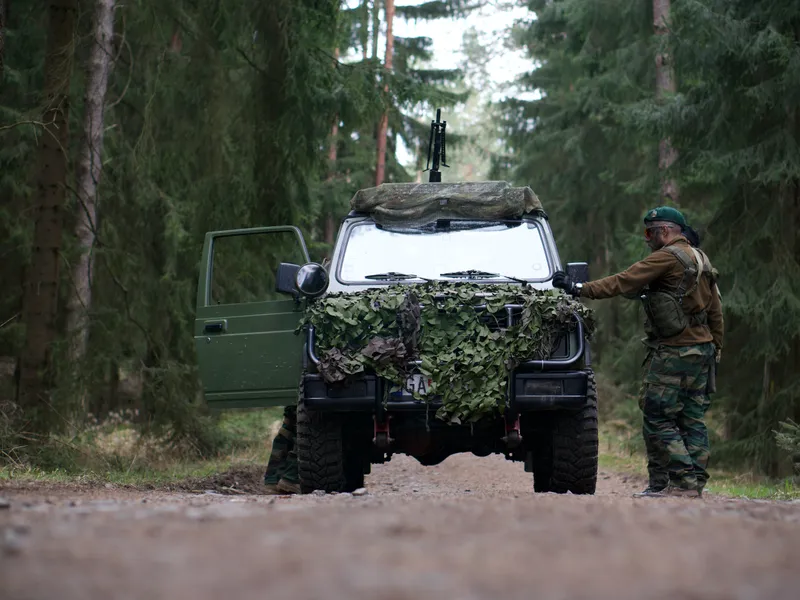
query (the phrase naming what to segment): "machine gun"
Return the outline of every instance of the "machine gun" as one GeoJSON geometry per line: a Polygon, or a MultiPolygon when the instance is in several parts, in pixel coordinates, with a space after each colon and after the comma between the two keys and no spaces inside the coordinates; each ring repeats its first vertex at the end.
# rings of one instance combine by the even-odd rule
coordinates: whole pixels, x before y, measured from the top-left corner
{"type": "Polygon", "coordinates": [[[449,166],[446,162],[446,121],[441,122],[441,109],[437,109],[436,120],[431,122],[431,128],[428,157],[425,171],[430,171],[429,182],[441,182],[441,173],[439,170],[440,165],[449,168],[449,166]]]}

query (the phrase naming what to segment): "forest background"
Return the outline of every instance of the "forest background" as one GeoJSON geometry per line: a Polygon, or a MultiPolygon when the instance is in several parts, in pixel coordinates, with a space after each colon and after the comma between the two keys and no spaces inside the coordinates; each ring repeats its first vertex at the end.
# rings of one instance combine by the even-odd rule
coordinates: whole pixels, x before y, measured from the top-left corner
{"type": "MultiPolygon", "coordinates": [[[[665,202],[678,206],[702,235],[702,245],[720,271],[727,332],[712,415],[716,463],[776,477],[791,475],[793,460],[800,461],[800,436],[794,423],[800,416],[800,4],[784,0],[439,0],[399,3],[389,0],[126,0],[0,0],[0,461],[21,468],[80,468],[76,439],[124,417],[143,439],[159,439],[197,456],[224,453],[237,435],[202,408],[191,333],[201,245],[207,230],[286,224],[301,227],[315,259],[326,256],[353,191],[383,181],[421,181],[430,117],[442,106],[453,134],[446,180],[502,179],[535,189],[550,216],[563,259],[589,261],[593,278],[612,273],[645,256],[641,219],[646,209],[665,202]],[[464,28],[461,69],[437,69],[430,37],[399,37],[390,30],[399,23],[456,22],[475,10],[516,11],[521,16],[500,40],[464,28]],[[499,87],[491,62],[513,52],[525,56],[526,72],[506,88],[499,87]]],[[[621,299],[595,304],[601,326],[593,348],[602,377],[606,422],[635,423],[642,318],[637,303],[621,299]]]]}

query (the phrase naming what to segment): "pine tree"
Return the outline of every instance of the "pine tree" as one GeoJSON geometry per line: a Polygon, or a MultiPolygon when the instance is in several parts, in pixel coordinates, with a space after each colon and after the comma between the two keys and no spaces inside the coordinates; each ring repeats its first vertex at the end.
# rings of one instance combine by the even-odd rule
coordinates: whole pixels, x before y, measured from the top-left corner
{"type": "MultiPolygon", "coordinates": [[[[324,227],[336,216],[347,214],[349,200],[356,190],[376,184],[378,172],[379,140],[386,146],[383,179],[387,181],[408,181],[409,173],[396,159],[398,137],[411,149],[426,147],[429,131],[427,122],[435,106],[450,106],[465,99],[467,94],[455,88],[462,75],[458,70],[431,70],[423,68],[431,59],[432,40],[425,38],[408,39],[394,36],[391,72],[379,61],[379,42],[387,42],[379,36],[384,26],[381,17],[385,3],[381,0],[352,4],[352,9],[342,11],[338,38],[344,62],[339,63],[338,72],[343,78],[342,87],[348,91],[337,97],[335,106],[339,117],[336,151],[336,167],[319,188],[319,197],[324,197],[320,230],[332,233],[332,227],[324,227]],[[378,134],[382,124],[387,134],[378,134]]],[[[431,19],[462,14],[470,8],[457,2],[430,2],[417,7],[395,6],[398,17],[423,18],[431,19]]],[[[329,243],[315,248],[325,254],[331,248],[329,243]]]]}
{"type": "Polygon", "coordinates": [[[706,218],[705,245],[720,272],[727,331],[719,380],[729,442],[723,447],[723,455],[775,474],[791,472],[788,461],[781,460],[771,432],[780,420],[800,418],[800,219],[800,112],[796,99],[800,93],[800,7],[795,3],[765,3],[753,1],[689,0],[675,4],[671,42],[680,79],[679,94],[667,107],[642,110],[658,127],[655,132],[670,135],[682,150],[680,170],[683,193],[706,218]]]}
{"type": "Polygon", "coordinates": [[[46,432],[58,425],[57,414],[51,396],[53,381],[52,346],[57,337],[58,293],[64,205],[67,185],[68,157],[69,90],[72,71],[74,29],[77,12],[77,0],[52,0],[49,9],[49,27],[43,91],[43,133],[39,139],[37,155],[37,192],[35,200],[33,247],[31,263],[25,275],[22,319],[26,327],[26,339],[19,363],[18,399],[30,420],[32,431],[46,432]]]}
{"type": "Polygon", "coordinates": [[[70,338],[69,360],[77,364],[85,355],[88,338],[89,316],[92,301],[93,253],[96,239],[97,217],[96,197],[102,169],[102,153],[104,133],[104,108],[110,68],[113,54],[114,16],[115,0],[96,0],[94,8],[93,33],[86,76],[86,88],[84,102],[83,137],[77,169],[77,224],[75,233],[80,253],[72,271],[72,288],[67,307],[67,334],[70,338]]]}
{"type": "MultiPolygon", "coordinates": [[[[653,0],[653,16],[656,39],[661,41],[656,56],[656,99],[662,99],[667,95],[676,93],[676,88],[674,68],[668,49],[664,47],[664,41],[669,30],[671,0],[653,0]]],[[[673,146],[668,138],[663,138],[659,144],[659,167],[662,172],[661,196],[666,204],[677,205],[679,201],[678,190],[675,180],[671,177],[667,173],[678,158],[677,150],[673,146]]]]}
{"type": "MultiPolygon", "coordinates": [[[[386,42],[386,46],[384,62],[384,68],[386,72],[387,80],[384,86],[384,94],[388,95],[389,91],[388,75],[391,73],[393,67],[394,49],[394,37],[393,26],[395,11],[394,0],[385,0],[386,42]]],[[[384,182],[387,144],[387,139],[389,120],[389,106],[384,109],[378,128],[377,144],[376,185],[380,185],[384,182]]]]}
{"type": "MultiPolygon", "coordinates": [[[[30,259],[32,225],[28,208],[34,192],[30,165],[35,162],[36,146],[42,128],[35,123],[41,121],[41,112],[32,101],[40,97],[48,14],[33,3],[19,4],[8,15],[4,32],[4,68],[2,84],[0,88],[0,290],[0,356],[4,362],[16,362],[24,340],[24,327],[21,322],[22,286],[23,268],[30,259]]],[[[7,397],[13,398],[15,393],[13,387],[7,397]]]]}
{"type": "MultiPolygon", "coordinates": [[[[496,158],[492,177],[510,179],[520,185],[530,185],[541,198],[551,218],[562,258],[566,260],[589,260],[592,278],[620,271],[647,251],[639,236],[633,237],[644,211],[655,203],[658,195],[657,164],[658,142],[639,134],[636,125],[628,122],[627,109],[641,99],[652,99],[656,88],[653,55],[651,5],[648,1],[588,3],[579,0],[533,1],[526,3],[535,17],[515,32],[517,43],[527,51],[537,67],[518,82],[524,89],[537,92],[539,97],[529,101],[510,99],[501,104],[503,134],[508,154],[496,158]]],[[[593,351],[601,364],[615,365],[607,370],[616,381],[630,381],[638,376],[640,325],[639,307],[626,299],[595,304],[601,325],[593,351]]]]}
{"type": "MultiPolygon", "coordinates": [[[[59,166],[72,167],[79,185],[62,185],[61,210],[66,222],[59,255],[65,264],[46,281],[57,292],[48,296],[46,328],[49,366],[45,399],[67,419],[77,424],[84,415],[75,401],[87,389],[87,408],[98,415],[111,409],[138,408],[147,427],[168,427],[175,437],[190,437],[197,449],[213,448],[214,436],[200,407],[192,336],[198,261],[205,231],[276,224],[296,224],[303,229],[315,258],[329,250],[336,217],[343,214],[355,190],[375,184],[376,128],[385,107],[389,107],[386,161],[387,180],[406,180],[410,177],[396,157],[395,138],[419,133],[411,109],[420,103],[449,97],[451,84],[420,67],[430,58],[429,40],[415,41],[396,53],[395,69],[384,79],[379,54],[381,0],[361,0],[345,11],[338,0],[285,0],[224,3],[214,0],[132,0],[115,8],[121,27],[111,53],[116,61],[108,76],[102,146],[102,178],[95,171],[99,141],[83,144],[91,135],[65,143],[59,166]],[[75,264],[80,274],[89,272],[80,261],[91,257],[91,307],[87,330],[66,317],[79,303],[76,296],[69,302],[75,264]],[[86,351],[76,368],[67,367],[69,331],[88,331],[86,351]],[[83,219],[90,198],[96,199],[96,213],[83,219]],[[390,83],[389,97],[383,97],[382,82],[390,83]],[[81,181],[91,181],[97,188],[89,191],[81,181]]],[[[34,199],[30,164],[44,138],[32,123],[43,121],[30,100],[42,83],[46,22],[34,3],[18,3],[5,30],[5,71],[0,93],[0,280],[0,355],[22,355],[24,327],[14,319],[21,307],[20,269],[31,257],[33,224],[23,206],[34,199]]],[[[99,107],[91,76],[70,79],[74,98],[71,127],[85,128],[82,116],[96,115],[99,107]]],[[[87,18],[71,39],[81,62],[97,46],[87,18]]],[[[39,409],[31,404],[31,349],[24,350],[22,401],[32,414],[39,409]]],[[[31,322],[31,289],[26,286],[25,319],[31,322]]],[[[92,135],[99,131],[94,122],[86,126],[92,135]]]]}
{"type": "MultiPolygon", "coordinates": [[[[580,2],[576,0],[537,0],[526,3],[537,17],[516,33],[539,66],[521,82],[541,96],[532,102],[508,101],[505,106],[507,154],[497,161],[495,172],[533,186],[550,212],[562,255],[578,258],[590,256],[593,277],[620,270],[645,253],[640,240],[641,214],[671,187],[681,190],[681,207],[692,224],[703,229],[703,244],[720,272],[727,333],[718,383],[720,389],[712,413],[725,424],[725,440],[715,446],[714,456],[775,474],[790,472],[788,461],[781,458],[772,433],[780,421],[798,420],[800,357],[800,240],[798,226],[800,215],[800,120],[795,99],[800,91],[800,7],[790,3],[761,3],[753,1],[687,0],[672,4],[669,22],[661,20],[663,2],[580,2]],[[663,168],[673,160],[660,195],[658,157],[663,168]]],[[[618,382],[636,382],[640,317],[634,304],[621,300],[597,306],[601,328],[595,345],[601,370],[618,382]]]]}
{"type": "MultiPolygon", "coordinates": [[[[424,37],[414,38],[395,37],[394,73],[393,77],[395,90],[392,108],[389,113],[389,148],[396,148],[395,138],[401,139],[406,147],[417,152],[417,166],[423,159],[423,153],[427,151],[430,120],[436,108],[449,108],[466,101],[470,93],[462,88],[463,72],[459,69],[433,69],[427,68],[432,59],[432,39],[424,37]]],[[[399,5],[395,7],[397,18],[416,21],[423,20],[432,21],[463,16],[481,6],[482,2],[466,2],[462,0],[434,0],[417,5],[399,5]]],[[[449,136],[448,141],[458,144],[459,136],[449,136]]]]}
{"type": "Polygon", "coordinates": [[[6,0],[0,0],[0,81],[2,81],[4,68],[5,45],[7,5],[6,0]]]}

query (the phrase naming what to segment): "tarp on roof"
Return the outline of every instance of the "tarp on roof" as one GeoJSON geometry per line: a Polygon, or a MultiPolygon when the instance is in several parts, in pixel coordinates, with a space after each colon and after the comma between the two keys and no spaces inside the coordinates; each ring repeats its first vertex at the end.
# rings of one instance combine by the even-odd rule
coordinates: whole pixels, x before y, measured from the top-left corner
{"type": "Polygon", "coordinates": [[[543,209],[539,199],[530,187],[514,187],[503,181],[446,183],[387,183],[379,186],[358,191],[351,201],[351,210],[369,213],[379,224],[398,224],[427,223],[440,219],[483,219],[487,220],[517,218],[527,213],[543,209]]]}

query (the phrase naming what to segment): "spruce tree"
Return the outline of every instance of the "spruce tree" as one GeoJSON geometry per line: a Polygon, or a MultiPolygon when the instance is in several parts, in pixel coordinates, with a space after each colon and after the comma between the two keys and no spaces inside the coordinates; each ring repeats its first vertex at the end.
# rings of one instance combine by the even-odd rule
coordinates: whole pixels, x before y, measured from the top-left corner
{"type": "MultiPolygon", "coordinates": [[[[528,1],[532,19],[516,28],[515,42],[527,51],[535,67],[517,83],[524,89],[536,94],[533,100],[509,99],[502,103],[502,136],[506,142],[506,155],[495,158],[494,178],[508,177],[519,185],[530,185],[540,197],[551,217],[562,258],[566,261],[588,260],[592,278],[598,278],[623,269],[646,252],[638,228],[645,210],[658,201],[658,140],[639,135],[635,126],[626,121],[626,112],[632,103],[653,97],[655,90],[651,4],[647,1],[588,3],[578,0],[528,1]]],[[[608,371],[618,382],[629,381],[638,377],[640,325],[639,305],[627,300],[621,299],[596,304],[601,325],[594,348],[600,363],[615,366],[608,371]]]]}
{"type": "Polygon", "coordinates": [[[43,92],[41,96],[43,133],[39,138],[37,150],[37,186],[32,214],[34,219],[33,245],[30,264],[26,270],[23,288],[22,319],[25,326],[25,343],[20,355],[17,398],[28,419],[30,430],[44,434],[63,424],[52,396],[54,381],[53,347],[58,335],[58,298],[64,206],[68,181],[68,168],[70,87],[74,49],[74,33],[77,14],[77,0],[54,0],[49,7],[48,43],[45,59],[43,92]]]}
{"type": "Polygon", "coordinates": [[[705,245],[720,272],[727,331],[719,380],[729,442],[724,448],[728,456],[775,474],[791,472],[788,461],[780,458],[772,433],[781,419],[800,417],[800,221],[800,57],[800,7],[796,3],[707,0],[689,0],[675,3],[671,44],[680,78],[679,95],[666,107],[641,110],[658,132],[670,135],[681,150],[680,172],[685,201],[706,217],[705,245]]]}

